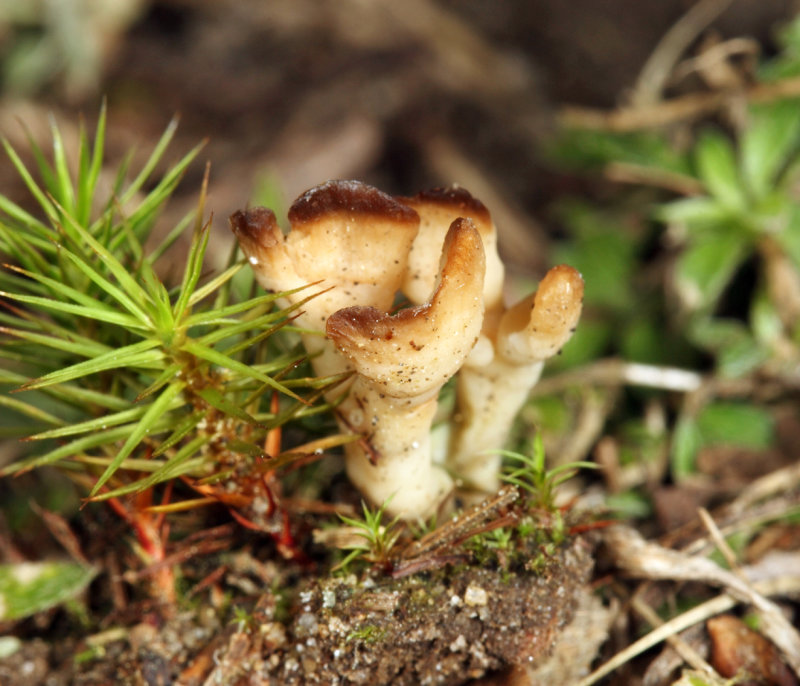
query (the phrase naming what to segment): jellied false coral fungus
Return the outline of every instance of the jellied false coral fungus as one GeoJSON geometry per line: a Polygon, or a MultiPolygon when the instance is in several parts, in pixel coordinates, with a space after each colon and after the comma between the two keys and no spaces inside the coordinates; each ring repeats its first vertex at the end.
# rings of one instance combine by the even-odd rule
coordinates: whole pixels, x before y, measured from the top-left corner
{"type": "MultiPolygon", "coordinates": [[[[394,198],[357,181],[332,181],[307,191],[289,209],[290,232],[284,237],[271,210],[259,207],[233,214],[230,224],[262,287],[280,293],[318,282],[323,292],[305,303],[297,321],[303,328],[320,332],[302,336],[318,375],[354,371],[347,394],[336,410],[341,429],[363,436],[345,447],[347,475],[367,499],[406,519],[425,518],[434,514],[452,489],[455,478],[477,490],[494,491],[499,485],[499,458],[491,452],[503,447],[514,417],[538,379],[545,360],[557,353],[574,332],[581,310],[584,284],[577,270],[563,264],[549,270],[536,293],[510,308],[504,308],[502,293],[504,270],[497,252],[497,234],[487,208],[460,187],[428,191],[409,198],[394,198]],[[457,405],[449,450],[442,465],[434,460],[430,434],[440,388],[457,374],[457,405]],[[412,304],[389,314],[399,292],[412,304]]],[[[287,297],[286,306],[307,297],[303,291],[287,297]]]]}

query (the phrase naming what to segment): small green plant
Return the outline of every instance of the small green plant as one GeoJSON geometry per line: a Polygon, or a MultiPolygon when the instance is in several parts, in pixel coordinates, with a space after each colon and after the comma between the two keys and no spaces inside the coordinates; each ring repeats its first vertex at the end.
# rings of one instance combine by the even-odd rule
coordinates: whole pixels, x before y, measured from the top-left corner
{"type": "Polygon", "coordinates": [[[384,502],[379,509],[373,511],[362,500],[363,520],[339,514],[340,519],[347,525],[354,528],[355,540],[344,545],[342,549],[351,551],[336,565],[335,569],[346,570],[351,563],[356,560],[362,560],[384,570],[392,569],[390,555],[402,531],[399,517],[395,517],[388,524],[383,525],[384,512],[388,502],[384,502]]]}
{"type": "Polygon", "coordinates": [[[555,502],[555,497],[558,486],[573,477],[579,469],[584,468],[594,469],[598,466],[594,462],[579,461],[557,466],[550,470],[546,469],[544,444],[540,432],[534,436],[531,454],[527,455],[509,450],[499,451],[502,456],[511,461],[510,467],[502,476],[503,480],[517,486],[527,494],[529,507],[555,513],[558,509],[555,502]]]}
{"type": "Polygon", "coordinates": [[[386,634],[386,630],[373,625],[365,625],[350,632],[346,637],[345,643],[356,642],[368,644],[373,643],[381,640],[386,634]]]}
{"type": "Polygon", "coordinates": [[[293,307],[282,310],[273,305],[279,294],[254,295],[253,281],[234,247],[221,273],[208,275],[204,266],[211,222],[204,217],[205,181],[196,208],[161,237],[155,231],[158,215],[201,147],[197,146],[159,177],[154,177],[176,128],[171,123],[140,171],[130,178],[129,159],[122,164],[109,191],[102,191],[106,116],[101,110],[93,142],[81,128],[76,168],[68,162],[59,130],[54,124],[52,163],[30,138],[36,171],[32,173],[6,140],[5,151],[39,208],[33,213],[0,194],[0,250],[7,264],[0,274],[0,398],[5,417],[0,428],[6,437],[24,438],[27,455],[0,470],[4,477],[47,465],[59,466],[95,501],[105,501],[133,527],[144,564],[165,559],[165,514],[220,502],[244,525],[270,533],[284,552],[292,555],[293,543],[284,512],[280,512],[277,473],[301,457],[347,440],[333,435],[283,454],[280,444],[281,427],[290,420],[313,416],[329,406],[315,401],[342,379],[303,376],[305,354],[277,332],[290,331],[293,307]],[[181,278],[172,286],[159,276],[161,261],[187,228],[192,236],[181,278]]]}
{"type": "MultiPolygon", "coordinates": [[[[586,316],[562,362],[562,369],[609,355],[633,362],[696,370],[694,390],[688,387],[669,430],[648,445],[619,439],[641,458],[668,450],[673,478],[682,479],[696,472],[696,456],[704,447],[725,444],[758,451],[774,443],[774,408],[745,396],[765,378],[788,393],[800,356],[800,208],[795,191],[800,173],[800,101],[780,88],[780,79],[795,78],[800,68],[800,17],[785,26],[778,38],[780,54],[758,66],[753,99],[724,122],[692,121],[669,128],[618,132],[588,128],[565,130],[554,152],[559,164],[583,171],[601,170],[612,178],[625,180],[613,209],[600,210],[583,200],[560,201],[558,216],[574,239],[558,249],[556,259],[571,262],[586,276],[586,316]]],[[[652,393],[633,391],[632,398],[652,408],[652,393]]]]}

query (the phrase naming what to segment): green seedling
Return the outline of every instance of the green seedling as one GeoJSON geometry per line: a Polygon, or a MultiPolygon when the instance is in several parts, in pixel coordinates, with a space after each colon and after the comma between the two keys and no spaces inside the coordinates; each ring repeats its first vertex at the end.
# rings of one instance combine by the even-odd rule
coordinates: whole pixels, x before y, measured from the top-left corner
{"type": "Polygon", "coordinates": [[[518,487],[527,494],[529,507],[533,509],[540,509],[550,512],[554,512],[558,509],[555,502],[556,491],[559,486],[574,476],[580,468],[596,469],[597,465],[591,462],[583,461],[578,461],[558,466],[550,470],[546,469],[544,444],[541,435],[538,431],[534,438],[531,454],[527,455],[507,450],[499,451],[502,456],[510,460],[511,464],[507,472],[502,475],[503,480],[518,487]]]}
{"type": "Polygon", "coordinates": [[[388,502],[384,502],[379,509],[373,511],[362,500],[363,519],[353,518],[340,514],[339,516],[343,523],[354,528],[356,540],[345,545],[343,549],[350,551],[341,562],[336,565],[335,570],[347,569],[349,564],[356,560],[362,560],[375,566],[387,570],[391,568],[391,562],[390,555],[401,533],[400,518],[396,517],[387,524],[383,525],[384,512],[388,502]]]}

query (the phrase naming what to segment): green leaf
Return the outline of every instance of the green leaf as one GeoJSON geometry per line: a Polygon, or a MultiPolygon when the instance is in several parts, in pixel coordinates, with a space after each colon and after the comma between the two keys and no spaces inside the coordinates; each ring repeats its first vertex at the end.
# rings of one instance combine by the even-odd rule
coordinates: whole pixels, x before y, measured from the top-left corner
{"type": "Polygon", "coordinates": [[[788,220],[783,230],[776,235],[776,239],[785,253],[792,261],[796,269],[800,272],[800,205],[793,203],[790,208],[788,214],[788,220]]]}
{"type": "Polygon", "coordinates": [[[745,130],[740,144],[742,172],[748,189],[756,199],[766,196],[774,187],[777,182],[777,178],[783,167],[797,151],[798,136],[800,135],[800,102],[796,99],[786,99],[767,104],[751,106],[749,124],[745,130]]]}
{"type": "Polygon", "coordinates": [[[715,229],[731,221],[731,210],[725,207],[711,197],[692,197],[676,200],[659,206],[655,213],[655,218],[669,224],[681,224],[689,226],[696,231],[708,227],[715,229]]]}
{"type": "Polygon", "coordinates": [[[753,404],[718,402],[706,405],[697,417],[697,426],[704,444],[718,444],[733,445],[756,450],[766,449],[772,445],[774,437],[774,419],[768,411],[753,404]]]}
{"type": "Polygon", "coordinates": [[[693,242],[684,250],[677,261],[675,277],[678,292],[685,304],[692,310],[702,310],[714,305],[731,279],[735,271],[747,253],[749,246],[749,240],[737,232],[729,230],[693,242]]]}
{"type": "Polygon", "coordinates": [[[740,181],[736,158],[733,146],[729,139],[720,132],[715,130],[708,130],[699,137],[695,149],[695,159],[699,175],[712,196],[724,206],[738,211],[745,207],[746,201],[740,181]]]}
{"type": "Polygon", "coordinates": [[[27,562],[0,565],[0,621],[8,621],[20,619],[48,609],[75,598],[87,588],[97,572],[94,568],[73,562],[59,561],[27,562]]]}
{"type": "Polygon", "coordinates": [[[741,378],[756,370],[771,357],[770,349],[762,345],[750,335],[730,342],[718,351],[717,364],[720,375],[726,378],[741,378]]]}
{"type": "Polygon", "coordinates": [[[750,314],[750,322],[754,337],[758,342],[764,345],[770,345],[779,339],[783,332],[783,324],[777,309],[768,294],[766,288],[760,287],[751,301],[750,314]]]}
{"type": "Polygon", "coordinates": [[[597,305],[617,309],[626,309],[630,307],[632,296],[630,282],[635,266],[635,239],[622,227],[620,217],[598,215],[597,209],[578,202],[569,202],[559,207],[559,216],[568,226],[575,237],[571,243],[560,245],[554,256],[554,260],[572,265],[583,275],[586,283],[585,302],[589,305],[597,305]]]}
{"type": "Polygon", "coordinates": [[[770,356],[769,348],[755,339],[748,328],[740,321],[722,318],[700,317],[691,322],[688,331],[689,339],[698,346],[715,353],[719,373],[726,378],[738,378],[754,370],[770,356]]]}
{"type": "Polygon", "coordinates": [[[671,173],[689,176],[690,172],[686,156],[677,150],[668,137],[659,132],[616,133],[575,129],[561,131],[547,152],[559,162],[584,168],[622,162],[666,171],[671,173]]]}
{"type": "Polygon", "coordinates": [[[695,473],[695,463],[697,454],[702,444],[702,437],[695,420],[687,416],[683,416],[678,419],[673,433],[670,458],[672,467],[673,477],[677,482],[695,473]]]}

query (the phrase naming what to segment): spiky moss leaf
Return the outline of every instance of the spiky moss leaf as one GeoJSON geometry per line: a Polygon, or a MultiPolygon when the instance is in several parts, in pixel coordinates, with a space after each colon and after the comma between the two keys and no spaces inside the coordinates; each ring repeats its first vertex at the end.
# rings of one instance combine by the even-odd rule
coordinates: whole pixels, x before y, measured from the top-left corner
{"type": "Polygon", "coordinates": [[[246,377],[260,381],[272,388],[301,402],[306,403],[298,395],[271,377],[259,372],[248,365],[231,358],[224,354],[219,352],[196,341],[188,341],[182,346],[183,350],[201,359],[246,377]]]}
{"type": "MultiPolygon", "coordinates": [[[[71,301],[86,308],[92,318],[97,318],[90,314],[94,312],[103,313],[106,317],[113,316],[117,318],[112,322],[123,326],[128,326],[128,322],[132,323],[134,327],[138,326],[136,320],[117,311],[83,291],[65,284],[62,280],[55,279],[38,272],[12,266],[6,266],[10,270],[16,272],[40,284],[45,288],[39,289],[43,293],[57,295],[67,301],[71,301]]],[[[17,283],[22,288],[18,290],[32,290],[30,282],[17,283]]]]}
{"type": "Polygon", "coordinates": [[[120,204],[124,205],[132,200],[135,195],[139,192],[146,181],[152,173],[165,152],[177,129],[178,123],[178,118],[173,118],[169,123],[164,132],[155,146],[150,156],[138,175],[126,190],[120,197],[120,204]]]}
{"type": "MultiPolygon", "coordinates": [[[[239,320],[231,319],[232,315],[253,310],[271,305],[275,300],[286,294],[267,294],[246,301],[187,316],[182,323],[188,328],[201,325],[237,324],[239,320]]],[[[236,274],[243,264],[236,266],[235,270],[229,270],[226,274],[232,271],[236,274]]],[[[193,304],[202,298],[193,298],[193,304]]],[[[215,283],[220,283],[219,279],[215,279],[215,283]]],[[[213,289],[206,293],[203,297],[213,291],[213,289]]]]}
{"type": "Polygon", "coordinates": [[[117,311],[111,310],[97,303],[91,307],[64,302],[49,298],[0,291],[0,296],[35,306],[44,309],[91,319],[95,319],[122,326],[138,329],[146,329],[142,323],[131,317],[117,311]]]}
{"type": "Polygon", "coordinates": [[[90,499],[94,501],[101,501],[129,494],[143,491],[165,481],[174,479],[183,475],[193,474],[198,469],[207,464],[205,457],[192,457],[212,439],[208,436],[201,435],[195,437],[181,448],[177,453],[164,463],[150,463],[149,469],[157,467],[149,476],[118,488],[91,496],[90,499]]]}
{"type": "Polygon", "coordinates": [[[61,445],[43,455],[36,455],[19,461],[5,467],[0,472],[0,476],[5,476],[35,469],[70,457],[82,455],[88,450],[94,449],[103,446],[108,446],[127,438],[131,432],[131,426],[122,426],[106,430],[94,432],[90,434],[61,445]]]}
{"type": "Polygon", "coordinates": [[[5,407],[37,421],[52,425],[60,426],[65,424],[64,420],[59,418],[44,410],[31,404],[6,395],[0,395],[0,406],[5,407]]]}
{"type": "Polygon", "coordinates": [[[176,319],[181,319],[190,305],[190,300],[195,291],[201,275],[204,257],[208,243],[210,233],[209,229],[210,223],[201,226],[198,221],[187,259],[179,294],[174,306],[173,314],[176,319]]]}
{"type": "Polygon", "coordinates": [[[77,184],[76,216],[80,224],[85,225],[89,223],[96,186],[102,167],[104,152],[107,112],[105,98],[102,103],[95,131],[95,135],[91,151],[89,150],[88,137],[82,123],[81,127],[77,184]]]}
{"type": "Polygon", "coordinates": [[[103,267],[113,275],[120,287],[114,285],[96,268],[73,252],[64,251],[64,255],[87,276],[106,293],[111,296],[146,326],[151,326],[152,322],[147,313],[152,301],[147,292],[129,272],[129,268],[122,264],[117,257],[89,232],[75,222],[70,220],[70,223],[79,236],[96,254],[100,259],[103,267]]]}
{"type": "MultiPolygon", "coordinates": [[[[58,222],[56,209],[35,181],[26,167],[16,152],[7,140],[3,138],[2,143],[5,150],[15,169],[25,184],[29,191],[34,197],[52,224],[57,224],[58,222]]],[[[46,234],[52,235],[52,231],[40,222],[36,221],[32,225],[37,226],[44,230],[46,234]]]]}
{"type": "Polygon", "coordinates": [[[97,481],[90,493],[91,497],[96,496],[100,490],[124,461],[147,435],[155,431],[159,421],[186,386],[184,382],[178,381],[170,384],[162,392],[149,406],[146,412],[130,434],[114,459],[97,481]]]}
{"type": "Polygon", "coordinates": [[[71,214],[75,213],[75,194],[72,180],[68,165],[61,134],[53,115],[50,114],[50,126],[53,145],[53,164],[55,175],[53,193],[57,201],[65,211],[71,214]]]}
{"type": "Polygon", "coordinates": [[[91,341],[87,341],[81,337],[76,337],[80,340],[71,340],[65,337],[44,335],[22,330],[4,327],[0,327],[0,332],[20,339],[29,343],[33,343],[39,345],[58,351],[86,357],[90,357],[103,354],[108,351],[107,346],[101,346],[91,341]]]}
{"type": "Polygon", "coordinates": [[[147,406],[138,406],[126,410],[85,421],[67,425],[30,436],[27,441],[62,438],[83,433],[88,433],[113,427],[141,418],[147,410],[147,406]]]}
{"type": "Polygon", "coordinates": [[[93,358],[50,373],[24,384],[23,389],[33,389],[66,382],[102,371],[127,367],[144,367],[157,368],[158,364],[164,360],[166,353],[162,350],[157,350],[160,342],[152,340],[145,340],[134,344],[110,351],[93,358]]]}
{"type": "Polygon", "coordinates": [[[197,395],[204,400],[210,405],[227,415],[238,419],[246,424],[253,426],[260,426],[259,422],[243,409],[227,399],[223,393],[213,387],[197,390],[197,395]]]}
{"type": "Polygon", "coordinates": [[[0,620],[7,621],[19,619],[53,607],[75,598],[84,591],[98,572],[94,568],[73,562],[59,561],[49,562],[29,562],[0,565],[0,620]]]}

